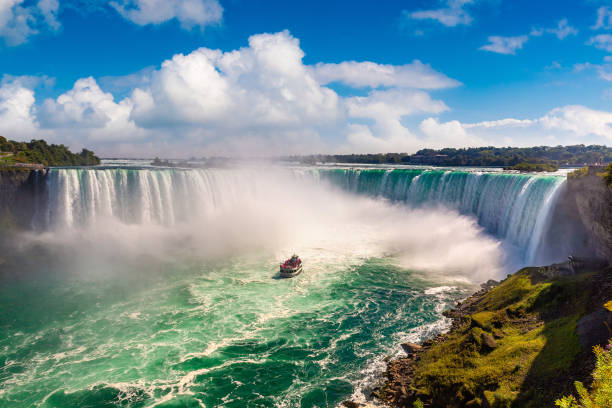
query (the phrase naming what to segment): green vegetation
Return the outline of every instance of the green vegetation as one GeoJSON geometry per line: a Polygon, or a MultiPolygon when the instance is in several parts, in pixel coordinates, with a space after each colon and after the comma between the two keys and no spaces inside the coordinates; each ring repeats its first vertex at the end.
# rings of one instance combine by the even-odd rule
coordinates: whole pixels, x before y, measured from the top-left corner
{"type": "Polygon", "coordinates": [[[579,178],[585,176],[589,174],[595,174],[603,178],[608,186],[612,187],[612,163],[607,165],[604,171],[597,171],[598,167],[593,168],[585,167],[580,168],[568,174],[568,178],[572,179],[579,178]]]}
{"type": "Polygon", "coordinates": [[[555,402],[556,406],[564,408],[608,408],[612,406],[612,342],[604,349],[599,346],[595,346],[593,351],[596,357],[596,367],[593,374],[593,382],[590,393],[582,382],[576,381],[575,385],[579,400],[572,395],[561,398],[555,402]]]}
{"type": "Polygon", "coordinates": [[[508,170],[517,170],[523,172],[553,172],[558,170],[559,166],[555,163],[537,163],[523,162],[512,166],[508,166],[503,169],[508,170]]]}
{"type": "Polygon", "coordinates": [[[84,149],[78,154],[73,153],[64,145],[47,144],[45,140],[33,140],[29,142],[20,142],[12,141],[0,136],[0,166],[12,166],[19,163],[30,163],[41,164],[47,166],[66,166],[89,165],[98,165],[101,161],[91,150],[84,149]]]}
{"type": "Polygon", "coordinates": [[[591,145],[587,146],[582,145],[548,147],[543,146],[523,148],[507,147],[503,148],[491,147],[463,148],[464,149],[447,148],[438,150],[428,149],[423,149],[412,155],[404,153],[370,154],[331,155],[292,156],[284,159],[306,163],[357,163],[380,164],[406,164],[456,166],[499,166],[504,167],[515,166],[521,163],[546,163],[559,166],[582,166],[590,164],[612,163],[612,148],[598,145],[591,145]]]}
{"type": "MultiPolygon", "coordinates": [[[[415,361],[411,384],[413,391],[426,405],[452,407],[538,407],[551,406],[558,396],[570,393],[567,377],[574,376],[576,363],[586,359],[580,345],[576,329],[579,318],[590,311],[592,300],[599,296],[600,276],[594,272],[576,276],[552,277],[549,268],[526,268],[509,277],[498,286],[487,293],[473,298],[460,307],[461,315],[455,315],[455,328],[440,342],[436,342],[415,361]]],[[[598,355],[598,370],[605,379],[594,384],[594,393],[611,392],[610,358],[603,352],[598,355]]],[[[569,407],[602,407],[605,405],[563,405],[569,407]]]]}

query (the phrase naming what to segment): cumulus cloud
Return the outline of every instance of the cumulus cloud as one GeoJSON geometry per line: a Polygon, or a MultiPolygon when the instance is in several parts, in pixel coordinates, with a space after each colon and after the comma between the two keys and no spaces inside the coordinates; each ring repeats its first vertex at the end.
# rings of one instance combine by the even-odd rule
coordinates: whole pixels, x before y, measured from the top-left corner
{"type": "Polygon", "coordinates": [[[404,151],[413,151],[423,146],[423,141],[415,134],[402,124],[402,119],[406,116],[425,113],[436,114],[446,111],[448,107],[442,101],[434,100],[425,91],[398,90],[372,91],[365,97],[351,97],[346,100],[349,117],[354,118],[369,119],[375,122],[370,126],[359,124],[350,124],[347,129],[347,145],[343,146],[343,151],[380,153],[378,152],[404,151]]]}
{"type": "Polygon", "coordinates": [[[174,19],[178,20],[184,28],[190,29],[196,26],[203,28],[206,26],[219,23],[222,19],[223,9],[217,0],[120,0],[110,2],[110,5],[116,9],[123,17],[139,25],[158,24],[174,19]]]}
{"type": "Polygon", "coordinates": [[[36,121],[34,115],[34,106],[35,100],[34,91],[28,87],[28,78],[9,78],[5,77],[0,83],[0,134],[8,136],[26,137],[34,133],[36,129],[36,121]]]}
{"type": "Polygon", "coordinates": [[[57,17],[59,6],[58,0],[40,0],[35,4],[27,6],[25,0],[0,0],[0,37],[2,37],[7,45],[14,46],[26,42],[28,38],[43,29],[57,30],[60,26],[57,17]]]}
{"type": "Polygon", "coordinates": [[[612,142],[612,113],[604,111],[595,110],[579,105],[570,105],[551,110],[548,114],[538,120],[545,129],[551,129],[571,132],[574,135],[581,137],[592,135],[599,136],[605,139],[609,142],[612,142]]]}
{"type": "Polygon", "coordinates": [[[320,85],[302,62],[303,52],[299,46],[299,41],[285,31],[277,34],[263,34],[250,37],[248,47],[225,53],[204,48],[195,51],[188,55],[180,54],[163,63],[161,69],[153,73],[150,89],[137,89],[132,96],[134,104],[133,118],[140,126],[147,127],[172,124],[203,124],[234,129],[254,128],[258,126],[291,127],[322,125],[334,122],[342,116],[338,95],[330,89],[320,85]]]}
{"type": "Polygon", "coordinates": [[[453,147],[457,148],[483,145],[486,142],[481,138],[467,132],[466,127],[456,120],[449,121],[441,124],[437,118],[428,118],[421,122],[419,127],[421,131],[427,139],[428,145],[434,148],[453,147]]]}
{"type": "Polygon", "coordinates": [[[375,88],[383,86],[388,87],[404,87],[422,89],[440,89],[458,86],[460,83],[432,69],[429,65],[416,60],[411,63],[399,66],[384,64],[379,64],[367,61],[365,62],[347,61],[340,63],[318,63],[313,68],[313,74],[320,84],[326,84],[334,82],[341,82],[354,87],[370,87],[375,88]]]}
{"type": "Polygon", "coordinates": [[[489,36],[488,39],[489,43],[482,46],[478,49],[497,53],[509,55],[515,55],[517,50],[522,49],[523,45],[528,39],[528,35],[523,35],[519,36],[511,37],[493,36],[489,36]]]}
{"type": "Polygon", "coordinates": [[[448,88],[459,83],[419,62],[396,66],[349,61],[344,63],[308,65],[303,64],[304,54],[297,39],[285,31],[273,34],[260,34],[250,37],[248,46],[227,52],[205,48],[198,49],[188,54],[178,54],[162,63],[158,68],[150,68],[109,82],[121,88],[121,95],[112,95],[93,77],[79,79],[71,89],[56,97],[36,102],[35,89],[51,81],[47,78],[5,76],[0,83],[0,134],[19,140],[44,138],[56,143],[64,143],[75,149],[88,146],[103,156],[176,157],[211,155],[244,156],[331,152],[412,152],[424,147],[491,145],[530,145],[546,143],[605,142],[612,140],[612,113],[594,110],[581,106],[566,106],[551,111],[539,118],[521,119],[512,118],[474,123],[462,123],[456,120],[442,121],[438,116],[451,110],[441,99],[432,97],[428,90],[448,88]],[[368,88],[362,96],[342,97],[325,85],[337,80],[355,88],[368,88]]]}
{"type": "Polygon", "coordinates": [[[42,127],[77,130],[91,130],[90,139],[95,140],[99,138],[116,140],[129,136],[131,141],[139,135],[135,125],[129,118],[132,108],[131,99],[125,99],[120,102],[115,102],[112,95],[101,90],[94,78],[91,77],[77,80],[73,88],[55,99],[46,99],[38,111],[38,119],[42,127]]]}
{"type": "MultiPolygon", "coordinates": [[[[581,138],[583,143],[612,143],[612,112],[595,110],[579,105],[569,105],[553,109],[540,117],[529,119],[523,119],[509,118],[498,120],[473,123],[461,123],[457,121],[452,121],[440,124],[435,119],[428,119],[422,122],[421,127],[424,133],[434,136],[436,131],[443,127],[447,135],[455,135],[455,145],[459,142],[466,142],[465,145],[522,146],[531,146],[537,144],[565,144],[578,143],[581,138]]],[[[449,140],[447,145],[452,146],[453,140],[449,140]]]]}
{"type": "Polygon", "coordinates": [[[404,11],[404,14],[409,18],[417,20],[434,20],[448,27],[453,27],[459,25],[470,25],[473,19],[465,7],[474,3],[474,0],[448,0],[444,3],[444,7],[436,9],[415,11],[411,12],[404,11]]]}

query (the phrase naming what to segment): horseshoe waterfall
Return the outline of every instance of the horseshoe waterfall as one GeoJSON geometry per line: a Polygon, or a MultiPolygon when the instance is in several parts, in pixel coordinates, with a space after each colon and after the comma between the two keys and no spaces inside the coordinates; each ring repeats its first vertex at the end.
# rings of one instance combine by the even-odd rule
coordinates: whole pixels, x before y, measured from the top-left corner
{"type": "Polygon", "coordinates": [[[8,407],[72,407],[76,406],[169,407],[312,407],[335,406],[348,399],[365,402],[380,381],[386,356],[401,353],[400,342],[420,342],[446,329],[450,321],[441,314],[484,280],[502,277],[517,266],[537,262],[566,177],[493,171],[413,168],[283,166],[191,169],[111,165],[99,168],[53,168],[34,182],[31,224],[6,245],[21,259],[0,291],[0,343],[0,405],[8,407]],[[294,252],[302,258],[304,273],[292,279],[278,279],[278,265],[294,252]],[[38,271],[26,279],[18,272],[25,269],[38,271]]]}

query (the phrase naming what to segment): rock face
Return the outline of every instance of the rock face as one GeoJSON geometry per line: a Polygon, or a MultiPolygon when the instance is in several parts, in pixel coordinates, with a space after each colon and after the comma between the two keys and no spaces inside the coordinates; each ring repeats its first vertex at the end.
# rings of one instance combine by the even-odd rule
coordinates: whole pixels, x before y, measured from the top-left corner
{"type": "Polygon", "coordinates": [[[610,336],[609,328],[612,327],[612,313],[602,307],[591,313],[582,317],[577,324],[577,331],[581,345],[583,349],[590,350],[595,345],[600,344],[604,344],[610,336]]]}
{"type": "Polygon", "coordinates": [[[543,264],[564,261],[568,255],[575,255],[588,258],[603,258],[612,264],[612,189],[606,185],[602,177],[596,174],[590,173],[575,177],[568,177],[567,183],[562,186],[551,219],[550,226],[547,233],[538,249],[538,253],[541,259],[538,263],[543,264]]]}
{"type": "Polygon", "coordinates": [[[44,180],[46,173],[46,169],[0,169],[0,229],[13,228],[29,228],[38,203],[43,202],[46,192],[44,180]]]}
{"type": "Polygon", "coordinates": [[[422,346],[412,343],[402,343],[401,345],[402,349],[407,353],[405,354],[411,355],[418,352],[422,351],[422,346]]]}
{"type": "Polygon", "coordinates": [[[597,175],[593,174],[588,174],[579,178],[568,178],[568,193],[572,196],[575,201],[578,212],[583,223],[587,230],[592,234],[594,247],[597,256],[612,262],[612,189],[606,185],[603,179],[597,175]]]}

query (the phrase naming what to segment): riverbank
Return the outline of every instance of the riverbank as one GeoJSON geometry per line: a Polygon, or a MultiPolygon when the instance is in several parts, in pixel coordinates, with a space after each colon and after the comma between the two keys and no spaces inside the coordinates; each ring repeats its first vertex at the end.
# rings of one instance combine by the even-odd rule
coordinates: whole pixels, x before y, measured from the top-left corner
{"type": "Polygon", "coordinates": [[[592,351],[593,346],[607,344],[612,323],[612,313],[603,306],[612,296],[612,268],[586,269],[575,275],[559,264],[546,267],[525,268],[508,277],[497,286],[492,285],[474,294],[445,314],[453,319],[450,331],[420,345],[403,344],[406,356],[389,362],[384,385],[373,394],[389,406],[412,407],[420,401],[426,406],[439,407],[508,407],[512,406],[529,407],[553,406],[556,399],[575,392],[574,381],[580,381],[588,386],[592,381],[591,374],[595,366],[595,358],[592,351]]]}

